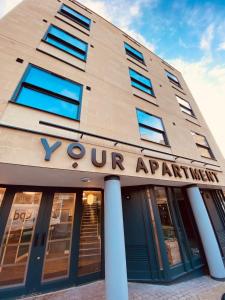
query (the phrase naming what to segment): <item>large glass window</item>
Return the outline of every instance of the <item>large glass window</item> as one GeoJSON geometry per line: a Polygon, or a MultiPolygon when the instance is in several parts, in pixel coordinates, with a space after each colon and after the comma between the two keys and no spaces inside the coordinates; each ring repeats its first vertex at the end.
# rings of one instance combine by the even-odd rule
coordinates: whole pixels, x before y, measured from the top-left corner
{"type": "Polygon", "coordinates": [[[127,56],[128,55],[141,62],[142,63],[144,63],[144,59],[143,54],[131,46],[125,42],[124,45],[127,56]]]}
{"type": "Polygon", "coordinates": [[[100,272],[101,268],[101,192],[93,191],[83,191],[82,208],[82,216],[80,238],[79,260],[78,269],[78,275],[82,276],[93,273],[100,272]]]}
{"type": "Polygon", "coordinates": [[[87,43],[75,37],[61,29],[55,26],[51,25],[48,30],[47,34],[45,35],[44,40],[48,43],[84,61],[86,60],[87,52],[87,47],[88,49],[87,43]]]}
{"type": "Polygon", "coordinates": [[[179,245],[175,228],[173,222],[172,217],[170,212],[170,208],[168,202],[166,191],[164,187],[155,187],[154,190],[155,190],[156,202],[158,209],[161,222],[161,224],[164,236],[164,239],[167,251],[168,258],[170,265],[174,265],[177,264],[181,262],[181,257],[179,245]]]}
{"type": "Polygon", "coordinates": [[[177,86],[181,88],[181,86],[177,77],[171,73],[165,70],[167,78],[168,78],[170,82],[171,82],[177,86]]]}
{"type": "Polygon", "coordinates": [[[213,158],[214,160],[214,156],[206,139],[204,136],[194,132],[191,132],[191,133],[193,137],[197,147],[201,155],[202,156],[208,158],[213,158]]]}
{"type": "Polygon", "coordinates": [[[45,259],[43,271],[43,281],[52,280],[58,278],[67,277],[69,274],[70,257],[72,240],[72,234],[74,219],[74,215],[76,195],[75,193],[55,193],[53,203],[50,222],[48,232],[47,244],[45,254],[45,259]]]}
{"type": "Polygon", "coordinates": [[[36,66],[30,65],[27,70],[18,88],[14,97],[14,100],[18,103],[45,111],[55,114],[64,116],[73,119],[79,120],[79,115],[82,95],[82,91],[83,87],[82,85],[63,78],[48,71],[42,69],[36,66]]]}
{"type": "Polygon", "coordinates": [[[89,30],[90,30],[90,28],[91,20],[75,10],[64,4],[63,4],[60,10],[60,13],[64,15],[80,25],[89,30]]]}
{"type": "Polygon", "coordinates": [[[192,211],[191,210],[190,205],[187,200],[186,198],[185,200],[182,190],[179,188],[174,188],[174,193],[176,201],[178,205],[179,210],[185,230],[189,244],[190,249],[193,257],[199,257],[200,255],[200,244],[198,235],[196,231],[196,226],[192,211]]]}
{"type": "Polygon", "coordinates": [[[0,249],[0,286],[4,286],[16,284],[23,284],[25,281],[29,257],[37,218],[42,194],[37,192],[21,192],[15,194],[2,241],[0,249]]]}
{"type": "Polygon", "coordinates": [[[190,102],[188,102],[185,100],[176,95],[176,98],[179,104],[181,111],[191,116],[194,116],[194,113],[189,103],[190,102]]]}
{"type": "Polygon", "coordinates": [[[131,81],[131,85],[136,88],[144,92],[153,96],[154,96],[154,93],[153,88],[151,82],[152,81],[148,78],[133,70],[134,69],[129,69],[129,72],[131,81]]]}
{"type": "Polygon", "coordinates": [[[165,132],[163,124],[161,119],[157,117],[137,109],[137,117],[139,125],[140,134],[143,139],[145,139],[158,143],[166,145],[168,144],[168,141],[165,132]]]}

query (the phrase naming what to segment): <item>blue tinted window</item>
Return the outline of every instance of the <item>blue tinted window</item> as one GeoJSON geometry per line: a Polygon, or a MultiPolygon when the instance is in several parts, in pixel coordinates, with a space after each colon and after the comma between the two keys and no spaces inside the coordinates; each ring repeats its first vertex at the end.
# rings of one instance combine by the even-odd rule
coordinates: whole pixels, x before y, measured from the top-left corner
{"type": "Polygon", "coordinates": [[[146,78],[146,77],[131,69],[129,69],[129,72],[131,80],[131,85],[149,94],[154,95],[154,94],[151,82],[149,78],[146,78]]]}
{"type": "Polygon", "coordinates": [[[124,43],[126,51],[127,54],[142,62],[143,64],[144,62],[144,57],[143,57],[142,53],[137,50],[129,45],[130,44],[124,43]]]}
{"type": "Polygon", "coordinates": [[[170,81],[171,81],[177,85],[180,86],[179,80],[178,80],[176,76],[171,73],[167,71],[166,70],[166,74],[170,81]]]}
{"type": "Polygon", "coordinates": [[[137,114],[139,123],[144,125],[149,126],[153,128],[158,129],[164,131],[161,119],[150,114],[148,114],[140,110],[137,110],[137,114]]]}
{"type": "Polygon", "coordinates": [[[83,60],[86,60],[87,50],[87,43],[86,43],[82,41],[62,30],[52,25],[49,28],[44,40],[49,43],[56,47],[69,53],[83,60]]]}
{"type": "Polygon", "coordinates": [[[149,114],[137,109],[137,117],[139,125],[140,134],[143,139],[146,139],[157,143],[164,144],[168,144],[167,138],[166,137],[164,128],[161,119],[150,114],[149,114]]]}
{"type": "Polygon", "coordinates": [[[23,87],[20,92],[17,98],[17,102],[23,104],[27,106],[36,108],[49,112],[65,116],[70,118],[77,119],[78,119],[78,110],[79,106],[56,98],[56,97],[51,96],[25,87],[23,87]]]}
{"type": "Polygon", "coordinates": [[[24,78],[24,82],[37,86],[44,89],[58,94],[75,100],[80,101],[82,92],[82,86],[78,84],[74,84],[72,81],[66,80],[42,69],[32,66],[31,66],[26,74],[24,78]]]}
{"type": "Polygon", "coordinates": [[[60,11],[65,15],[69,17],[87,29],[90,29],[90,26],[91,20],[78,12],[71,8],[63,4],[60,11]]]}
{"type": "Polygon", "coordinates": [[[15,97],[16,102],[24,105],[70,118],[75,119],[79,119],[80,104],[82,96],[82,85],[73,82],[69,80],[64,79],[58,76],[34,66],[29,66],[18,89],[17,95],[15,97]]]}

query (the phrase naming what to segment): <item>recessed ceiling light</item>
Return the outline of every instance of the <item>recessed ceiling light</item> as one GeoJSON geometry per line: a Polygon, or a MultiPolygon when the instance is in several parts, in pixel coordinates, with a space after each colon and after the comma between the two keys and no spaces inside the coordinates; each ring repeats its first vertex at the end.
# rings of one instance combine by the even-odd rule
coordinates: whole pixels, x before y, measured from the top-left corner
{"type": "Polygon", "coordinates": [[[84,177],[80,179],[82,180],[80,181],[85,182],[91,182],[91,179],[88,177],[84,177]]]}

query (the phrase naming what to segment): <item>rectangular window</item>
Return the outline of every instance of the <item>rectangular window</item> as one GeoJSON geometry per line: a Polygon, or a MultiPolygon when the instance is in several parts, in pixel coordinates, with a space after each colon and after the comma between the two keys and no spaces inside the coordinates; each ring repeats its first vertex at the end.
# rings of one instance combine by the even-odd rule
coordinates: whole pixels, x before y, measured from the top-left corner
{"type": "Polygon", "coordinates": [[[190,102],[188,102],[185,100],[176,95],[176,98],[180,106],[181,111],[191,116],[195,116],[193,111],[189,103],[190,102]]]}
{"type": "Polygon", "coordinates": [[[202,156],[208,158],[215,158],[206,139],[203,135],[198,134],[194,132],[191,132],[192,135],[196,144],[197,148],[198,148],[201,155],[202,156]]]}
{"type": "Polygon", "coordinates": [[[126,53],[128,55],[135,59],[144,64],[144,59],[143,54],[131,46],[125,42],[124,44],[126,53]]]}
{"type": "Polygon", "coordinates": [[[87,29],[90,30],[90,28],[91,20],[78,12],[75,10],[64,4],[63,4],[60,10],[60,13],[69,18],[73,21],[77,23],[87,29]]]}
{"type": "Polygon", "coordinates": [[[150,79],[140,74],[132,69],[129,69],[129,72],[131,80],[131,85],[136,88],[144,92],[153,96],[154,96],[154,93],[152,85],[150,79]]]}
{"type": "Polygon", "coordinates": [[[64,116],[73,119],[79,120],[79,114],[82,96],[83,85],[82,85],[63,78],[48,71],[42,69],[33,65],[29,65],[22,80],[17,89],[14,99],[17,103],[55,114],[64,116]]]}
{"type": "Polygon", "coordinates": [[[139,125],[140,134],[143,139],[150,140],[150,141],[165,145],[168,145],[168,142],[163,124],[161,119],[157,117],[150,114],[144,112],[138,109],[137,110],[137,117],[139,125]]]}
{"type": "Polygon", "coordinates": [[[172,83],[181,88],[181,86],[179,82],[179,81],[176,76],[169,72],[165,70],[166,74],[166,75],[171,83],[172,83]]]}
{"type": "Polygon", "coordinates": [[[61,29],[55,26],[51,25],[48,30],[47,34],[45,35],[44,40],[48,43],[72,55],[80,59],[85,61],[86,59],[88,46],[87,43],[75,37],[61,29]]]}

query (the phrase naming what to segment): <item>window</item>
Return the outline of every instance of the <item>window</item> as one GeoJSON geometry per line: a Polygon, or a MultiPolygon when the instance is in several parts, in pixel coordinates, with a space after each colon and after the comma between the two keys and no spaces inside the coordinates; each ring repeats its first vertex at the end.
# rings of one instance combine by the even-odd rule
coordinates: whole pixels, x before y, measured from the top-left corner
{"type": "Polygon", "coordinates": [[[190,102],[188,102],[185,100],[176,95],[176,98],[180,106],[181,111],[191,116],[195,116],[193,111],[189,103],[190,102]]]}
{"type": "Polygon", "coordinates": [[[14,100],[18,103],[55,114],[64,116],[73,119],[79,120],[79,116],[82,93],[83,86],[68,80],[32,65],[29,65],[22,80],[22,81],[18,87],[14,96],[14,100]]]}
{"type": "Polygon", "coordinates": [[[197,147],[198,148],[201,155],[202,156],[208,158],[213,158],[214,160],[214,156],[212,152],[206,139],[203,135],[198,134],[194,132],[191,132],[191,134],[192,134],[197,147]]]}
{"type": "Polygon", "coordinates": [[[167,71],[166,70],[166,74],[170,82],[171,82],[177,86],[181,88],[181,86],[179,82],[179,81],[176,76],[171,73],[167,71]]]}
{"type": "Polygon", "coordinates": [[[78,12],[64,4],[63,4],[60,10],[60,13],[69,18],[80,25],[89,30],[90,30],[90,28],[91,20],[78,12]]]}
{"type": "Polygon", "coordinates": [[[144,92],[153,96],[154,96],[154,93],[150,79],[149,79],[142,75],[132,69],[129,69],[129,72],[131,80],[131,85],[136,88],[144,92]]]}
{"type": "Polygon", "coordinates": [[[138,51],[134,48],[130,46],[130,45],[125,42],[124,44],[125,48],[126,54],[132,57],[140,62],[144,64],[144,58],[142,53],[138,51]]]}
{"type": "Polygon", "coordinates": [[[138,109],[137,110],[137,115],[139,126],[139,127],[141,138],[149,140],[153,142],[159,143],[164,145],[168,145],[168,142],[163,124],[161,119],[157,117],[150,114],[144,112],[138,109]]]}
{"type": "Polygon", "coordinates": [[[86,59],[87,53],[87,49],[88,47],[86,42],[84,42],[55,26],[51,25],[48,30],[47,34],[45,35],[44,40],[48,43],[72,55],[80,59],[85,61],[86,59]]]}

